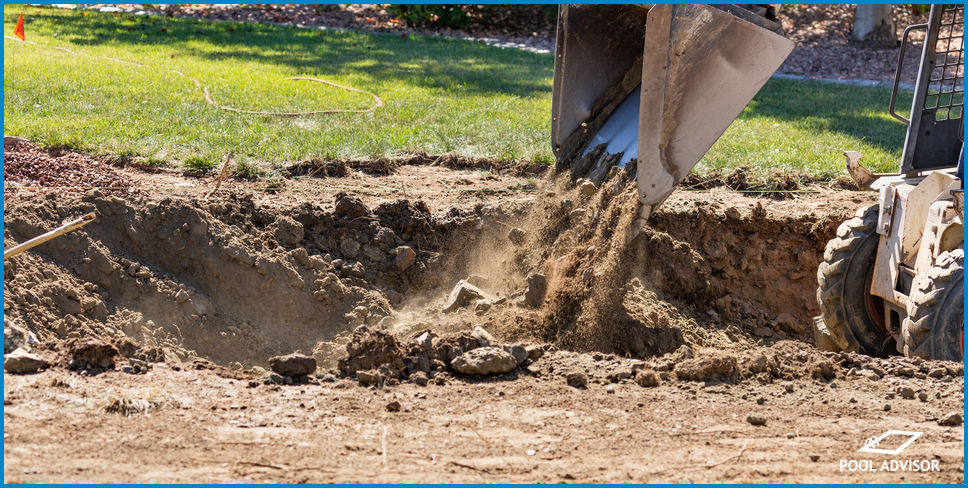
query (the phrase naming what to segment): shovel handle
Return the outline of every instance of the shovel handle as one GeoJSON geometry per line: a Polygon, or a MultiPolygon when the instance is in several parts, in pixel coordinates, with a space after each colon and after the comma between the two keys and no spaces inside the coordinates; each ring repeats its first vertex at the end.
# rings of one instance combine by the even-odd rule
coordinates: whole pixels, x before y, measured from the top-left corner
{"type": "Polygon", "coordinates": [[[77,229],[93,221],[95,217],[95,213],[91,212],[75,220],[68,222],[53,230],[22,243],[8,250],[4,250],[4,260],[16,255],[59,236],[77,229]]]}

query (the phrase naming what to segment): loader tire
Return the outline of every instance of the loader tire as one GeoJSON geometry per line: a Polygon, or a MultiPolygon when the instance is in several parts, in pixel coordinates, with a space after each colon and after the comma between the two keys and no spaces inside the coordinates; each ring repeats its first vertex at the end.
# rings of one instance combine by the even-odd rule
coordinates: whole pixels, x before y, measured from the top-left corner
{"type": "Polygon", "coordinates": [[[893,336],[886,331],[883,318],[883,308],[881,299],[870,294],[870,288],[880,236],[876,232],[879,206],[875,205],[858,210],[855,217],[844,222],[837,230],[837,236],[827,244],[823,261],[818,268],[818,284],[817,297],[826,329],[825,334],[829,339],[818,345],[829,347],[836,346],[837,350],[862,353],[873,356],[886,356],[896,349],[896,342],[893,336]]]}
{"type": "Polygon", "coordinates": [[[963,295],[963,248],[941,253],[934,266],[917,278],[907,309],[908,315],[902,323],[903,347],[905,355],[937,360],[963,361],[964,308],[963,295]]]}

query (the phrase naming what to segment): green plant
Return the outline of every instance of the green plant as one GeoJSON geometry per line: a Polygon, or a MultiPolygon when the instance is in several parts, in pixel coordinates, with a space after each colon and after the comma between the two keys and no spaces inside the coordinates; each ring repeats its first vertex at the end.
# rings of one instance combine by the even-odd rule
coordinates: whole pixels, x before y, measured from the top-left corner
{"type": "Polygon", "coordinates": [[[183,163],[183,167],[188,170],[200,173],[207,173],[211,171],[215,168],[216,164],[214,161],[197,156],[193,156],[186,159],[183,163]]]}
{"type": "Polygon", "coordinates": [[[148,157],[143,160],[142,165],[146,167],[153,168],[164,168],[169,166],[168,161],[155,157],[148,157]]]}
{"type": "Polygon", "coordinates": [[[255,180],[262,176],[265,172],[254,163],[243,161],[238,161],[235,166],[235,168],[232,172],[232,176],[238,179],[250,180],[255,180]]]}

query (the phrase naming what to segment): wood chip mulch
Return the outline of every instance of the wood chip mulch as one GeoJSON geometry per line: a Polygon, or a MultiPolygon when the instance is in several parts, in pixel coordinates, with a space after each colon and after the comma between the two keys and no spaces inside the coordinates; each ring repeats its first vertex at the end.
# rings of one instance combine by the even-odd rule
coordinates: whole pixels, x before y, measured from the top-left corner
{"type": "Polygon", "coordinates": [[[4,137],[4,198],[8,199],[33,194],[44,194],[53,193],[67,195],[77,195],[86,193],[96,189],[106,195],[123,196],[139,192],[137,185],[103,160],[76,152],[42,148],[33,143],[14,137],[4,137]]]}

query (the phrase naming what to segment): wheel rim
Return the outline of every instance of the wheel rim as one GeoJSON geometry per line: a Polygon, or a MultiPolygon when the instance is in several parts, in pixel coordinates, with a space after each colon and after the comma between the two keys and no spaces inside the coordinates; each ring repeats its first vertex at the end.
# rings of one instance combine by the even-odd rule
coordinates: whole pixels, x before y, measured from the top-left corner
{"type": "Polygon", "coordinates": [[[886,322],[883,311],[884,307],[884,303],[883,298],[876,296],[869,292],[872,284],[873,272],[868,277],[865,285],[867,292],[866,308],[869,316],[878,327],[884,332],[890,334],[890,332],[887,328],[886,322]]]}

